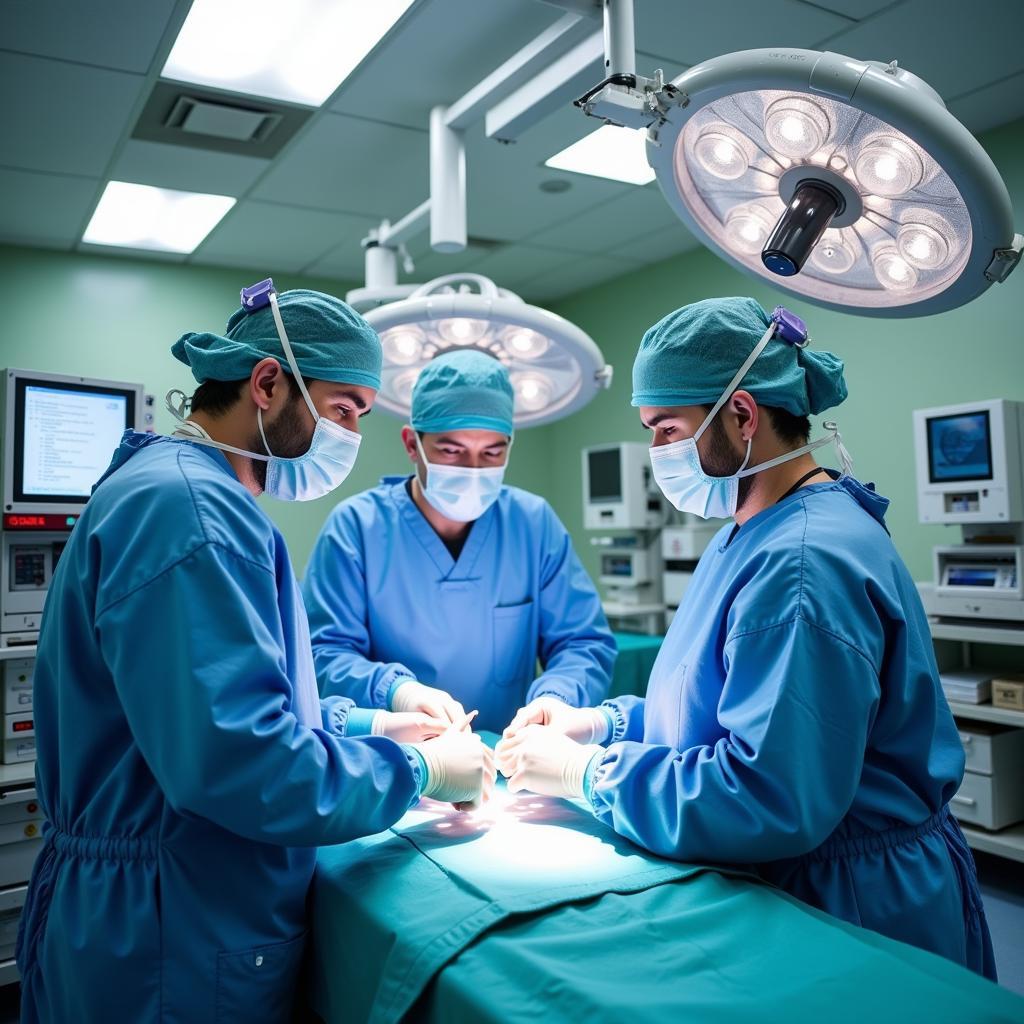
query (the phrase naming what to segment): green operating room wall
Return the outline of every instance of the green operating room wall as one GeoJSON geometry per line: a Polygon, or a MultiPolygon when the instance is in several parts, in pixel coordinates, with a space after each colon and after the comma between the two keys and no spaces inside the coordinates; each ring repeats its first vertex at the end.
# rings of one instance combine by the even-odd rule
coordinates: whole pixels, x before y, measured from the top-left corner
{"type": "MultiPolygon", "coordinates": [[[[911,320],[863,318],[828,311],[790,297],[736,271],[703,248],[575,294],[555,306],[556,311],[590,332],[615,370],[614,386],[577,414],[547,429],[546,494],[572,533],[587,569],[596,574],[597,558],[582,525],[581,448],[621,440],[646,440],[635,410],[630,407],[632,362],[643,332],[664,315],[690,302],[713,296],[752,295],[769,310],[781,302],[807,320],[815,346],[833,351],[845,360],[849,399],[826,417],[836,418],[860,479],[876,482],[879,490],[893,500],[887,520],[897,546],[918,581],[931,576],[931,548],[939,543],[957,543],[958,530],[918,524],[911,413],[915,408],[992,398],[1024,399],[1024,267],[969,305],[941,315],[911,320]]],[[[1007,182],[1016,212],[1018,229],[1024,229],[1024,121],[1019,121],[980,138],[1007,182]]],[[[830,447],[822,461],[834,465],[830,447]]]]}
{"type": "MultiPolygon", "coordinates": [[[[61,253],[0,246],[0,366],[143,383],[155,397],[155,428],[168,434],[174,424],[162,401],[167,390],[177,387],[188,393],[195,386],[190,371],[170,355],[170,345],[187,330],[222,330],[228,316],[237,307],[239,288],[273,272],[278,288],[310,287],[342,296],[354,284],[275,273],[272,268],[243,270],[197,267],[117,257],[61,253]]],[[[259,500],[284,533],[297,572],[302,572],[316,536],[326,516],[337,501],[375,484],[383,474],[406,472],[409,464],[399,440],[400,420],[377,411],[362,420],[363,441],[355,470],[339,491],[312,503],[285,503],[265,498],[259,500]]],[[[540,491],[537,456],[539,438],[526,436],[517,445],[517,459],[509,474],[510,482],[540,491]]]]}

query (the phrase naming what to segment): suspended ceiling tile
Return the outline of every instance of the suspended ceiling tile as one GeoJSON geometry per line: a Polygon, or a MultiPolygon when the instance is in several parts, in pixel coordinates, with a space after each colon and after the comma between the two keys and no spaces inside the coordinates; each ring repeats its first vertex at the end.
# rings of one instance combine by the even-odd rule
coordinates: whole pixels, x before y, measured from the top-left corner
{"type": "Polygon", "coordinates": [[[98,179],[93,179],[15,170],[0,168],[0,236],[5,241],[19,244],[69,248],[75,243],[89,213],[100,183],[98,179]]]}
{"type": "Polygon", "coordinates": [[[744,49],[778,46],[812,47],[820,40],[850,25],[850,20],[823,9],[792,0],[716,0],[712,3],[685,3],[678,0],[647,0],[636,5],[636,40],[638,49],[654,53],[672,53],[682,64],[693,65],[710,57],[744,49]]]}
{"type": "Polygon", "coordinates": [[[467,193],[470,233],[488,238],[513,241],[521,240],[584,212],[636,187],[602,178],[559,171],[544,166],[544,160],[600,126],[571,107],[550,116],[527,133],[514,145],[506,146],[484,137],[482,129],[467,138],[467,193]],[[569,191],[555,193],[541,191],[541,183],[560,178],[571,183],[569,191]]]}
{"type": "Polygon", "coordinates": [[[86,0],[8,0],[3,9],[3,45],[5,49],[137,73],[147,72],[157,52],[161,39],[175,6],[175,0],[103,0],[97,3],[86,0]]]}
{"type": "Polygon", "coordinates": [[[906,3],[896,5],[866,22],[856,25],[828,42],[829,49],[858,59],[888,61],[896,58],[900,65],[922,78],[947,100],[1024,70],[1021,45],[1024,34],[1024,4],[1017,0],[987,0],[982,4],[965,3],[961,0],[910,0],[906,3]]]}
{"type": "Polygon", "coordinates": [[[237,204],[199,247],[193,257],[194,262],[247,266],[266,266],[269,274],[273,270],[297,272],[343,241],[348,240],[358,250],[359,242],[372,222],[368,218],[247,200],[237,204]]]}
{"type": "Polygon", "coordinates": [[[362,284],[364,277],[364,254],[359,242],[367,234],[364,230],[358,238],[352,238],[340,244],[305,267],[304,272],[311,275],[346,281],[356,281],[362,284]]]}
{"type": "Polygon", "coordinates": [[[557,224],[528,238],[529,243],[563,248],[577,252],[596,255],[607,254],[629,241],[657,232],[678,221],[655,184],[631,189],[632,190],[561,224],[557,224]]]}
{"type": "Polygon", "coordinates": [[[161,187],[239,197],[246,192],[269,165],[269,161],[223,153],[213,152],[133,139],[129,139],[119,157],[111,173],[111,179],[154,185],[161,187]]]}
{"type": "Polygon", "coordinates": [[[849,19],[860,21],[868,18],[893,3],[893,0],[815,0],[811,6],[825,9],[849,19]]]}
{"type": "Polygon", "coordinates": [[[660,230],[617,247],[616,255],[624,259],[641,264],[646,264],[666,259],[679,254],[700,248],[701,244],[678,220],[673,224],[660,230]]]}
{"type": "Polygon", "coordinates": [[[475,271],[490,278],[500,287],[508,288],[515,291],[526,282],[550,272],[556,273],[567,264],[576,261],[579,257],[567,251],[520,244],[502,246],[480,260],[475,267],[475,271]]]}
{"type": "Polygon", "coordinates": [[[395,221],[427,198],[429,186],[428,169],[428,141],[426,133],[327,112],[312,122],[308,130],[280,156],[252,194],[257,199],[292,203],[329,210],[365,213],[377,219],[385,217],[395,221]]]}
{"type": "Polygon", "coordinates": [[[956,116],[976,135],[1024,116],[1024,70],[1005,79],[951,100],[948,104],[950,111],[956,116]]]}
{"type": "Polygon", "coordinates": [[[623,260],[615,260],[604,257],[583,257],[566,260],[558,269],[533,278],[522,286],[523,297],[530,301],[547,301],[560,298],[622,275],[636,268],[637,264],[623,260]]]}
{"type": "MultiPolygon", "coordinates": [[[[364,63],[344,84],[331,110],[426,129],[431,107],[454,102],[507,59],[561,17],[561,11],[533,0],[431,0],[419,5],[381,45],[370,60],[364,63]]],[[[601,24],[595,20],[595,31],[601,24]]]]}
{"type": "Polygon", "coordinates": [[[141,76],[71,64],[40,58],[0,52],[0,137],[3,141],[3,164],[22,168],[97,177],[102,176],[112,153],[126,126],[144,80],[141,76]]]}

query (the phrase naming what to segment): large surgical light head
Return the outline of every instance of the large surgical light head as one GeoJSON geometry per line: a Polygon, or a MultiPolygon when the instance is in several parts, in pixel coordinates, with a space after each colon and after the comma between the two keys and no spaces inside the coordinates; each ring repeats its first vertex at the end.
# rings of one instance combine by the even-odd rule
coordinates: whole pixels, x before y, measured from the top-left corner
{"type": "Polygon", "coordinates": [[[439,353],[467,348],[478,349],[501,361],[508,368],[515,395],[515,426],[520,427],[552,422],[582,407],[611,382],[611,372],[594,341],[578,327],[554,313],[524,302],[519,296],[495,286],[488,278],[468,273],[442,276],[416,289],[407,298],[368,310],[364,317],[380,334],[384,356],[383,379],[376,406],[406,419],[410,414],[412,390],[420,371],[439,353]]]}
{"type": "Polygon", "coordinates": [[[764,49],[727,54],[691,68],[665,89],[666,102],[648,133],[648,158],[669,204],[698,237],[730,262],[792,294],[837,309],[878,316],[915,316],[947,310],[971,300],[1014,268],[1023,239],[1014,235],[1009,195],[992,161],[967,129],[947,111],[939,95],[917,77],[892,65],[866,63],[834,54],[795,49],[764,49]]]}

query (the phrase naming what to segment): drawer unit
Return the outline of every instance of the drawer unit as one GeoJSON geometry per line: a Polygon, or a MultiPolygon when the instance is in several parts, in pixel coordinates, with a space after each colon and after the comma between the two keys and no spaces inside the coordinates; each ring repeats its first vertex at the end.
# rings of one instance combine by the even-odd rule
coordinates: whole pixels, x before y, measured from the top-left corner
{"type": "Polygon", "coordinates": [[[965,775],[961,788],[951,801],[951,808],[962,821],[992,829],[1000,829],[1024,819],[1024,729],[976,721],[956,720],[965,755],[965,775]]]}
{"type": "Polygon", "coordinates": [[[957,719],[957,725],[961,743],[965,753],[965,766],[967,771],[993,775],[1003,775],[1024,779],[1024,729],[976,721],[957,719]]]}
{"type": "Polygon", "coordinates": [[[1024,819],[1024,786],[1020,777],[1013,778],[996,775],[989,775],[973,772],[965,772],[963,783],[951,800],[950,806],[957,818],[966,823],[979,825],[985,828],[995,830],[1000,829],[1024,819]]]}

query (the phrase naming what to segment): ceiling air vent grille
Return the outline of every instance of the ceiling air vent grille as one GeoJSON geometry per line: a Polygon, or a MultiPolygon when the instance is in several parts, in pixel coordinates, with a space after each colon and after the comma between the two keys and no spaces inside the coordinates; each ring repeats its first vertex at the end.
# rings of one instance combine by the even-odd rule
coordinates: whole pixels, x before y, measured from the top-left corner
{"type": "Polygon", "coordinates": [[[206,88],[160,80],[156,85],[135,127],[133,138],[267,159],[274,157],[295,134],[313,112],[308,108],[277,102],[242,98],[206,88]]]}
{"type": "Polygon", "coordinates": [[[261,142],[268,139],[276,126],[281,123],[281,115],[265,111],[214,103],[189,96],[180,96],[172,108],[165,123],[167,127],[178,129],[184,132],[240,142],[261,142]]]}

